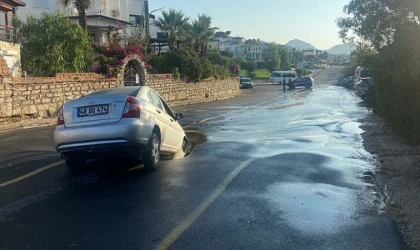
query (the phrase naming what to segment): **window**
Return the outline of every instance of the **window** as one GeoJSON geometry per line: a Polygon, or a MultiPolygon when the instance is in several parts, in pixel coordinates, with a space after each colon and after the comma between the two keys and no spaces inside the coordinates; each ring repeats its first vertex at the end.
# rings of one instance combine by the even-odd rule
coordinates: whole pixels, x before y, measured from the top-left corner
{"type": "Polygon", "coordinates": [[[144,25],[144,16],[142,15],[129,15],[129,21],[136,25],[140,26],[141,27],[145,26],[144,25]]]}
{"type": "Polygon", "coordinates": [[[155,93],[153,92],[149,92],[149,100],[157,107],[163,110],[162,104],[161,104],[159,96],[155,93]]]}
{"type": "Polygon", "coordinates": [[[170,108],[163,99],[160,98],[161,102],[162,102],[164,107],[167,114],[171,116],[171,117],[175,119],[175,116],[170,108]]]}
{"type": "Polygon", "coordinates": [[[34,7],[37,8],[46,8],[46,9],[50,8],[50,3],[49,1],[51,0],[34,0],[34,7]]]}

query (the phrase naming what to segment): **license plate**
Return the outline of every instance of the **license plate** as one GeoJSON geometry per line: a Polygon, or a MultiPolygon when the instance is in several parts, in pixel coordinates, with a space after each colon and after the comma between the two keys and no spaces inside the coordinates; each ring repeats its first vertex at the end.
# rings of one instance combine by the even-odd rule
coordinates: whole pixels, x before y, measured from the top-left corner
{"type": "Polygon", "coordinates": [[[97,105],[99,106],[94,106],[78,108],[77,112],[77,116],[79,117],[92,116],[108,114],[108,105],[97,105]]]}

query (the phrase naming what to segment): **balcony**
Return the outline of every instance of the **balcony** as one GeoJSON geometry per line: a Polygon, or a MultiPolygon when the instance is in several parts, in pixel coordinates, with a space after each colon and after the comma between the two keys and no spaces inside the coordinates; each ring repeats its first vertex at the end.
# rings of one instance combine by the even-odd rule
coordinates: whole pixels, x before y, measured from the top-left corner
{"type": "Polygon", "coordinates": [[[1,41],[12,42],[17,43],[19,40],[19,35],[15,27],[0,24],[0,39],[1,41]]]}

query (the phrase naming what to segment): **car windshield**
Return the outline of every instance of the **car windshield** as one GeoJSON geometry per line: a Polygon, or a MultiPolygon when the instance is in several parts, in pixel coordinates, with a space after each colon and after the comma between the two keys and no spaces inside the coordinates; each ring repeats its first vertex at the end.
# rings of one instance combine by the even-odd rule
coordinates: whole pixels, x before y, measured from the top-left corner
{"type": "Polygon", "coordinates": [[[361,78],[371,77],[371,73],[370,70],[361,70],[360,75],[361,78]]]}
{"type": "Polygon", "coordinates": [[[120,88],[106,89],[98,91],[93,92],[86,95],[84,96],[88,96],[107,95],[122,95],[133,96],[137,96],[138,92],[140,91],[141,87],[122,87],[120,88]]]}
{"type": "Polygon", "coordinates": [[[248,83],[253,81],[250,79],[242,79],[242,82],[248,82],[248,83]]]}

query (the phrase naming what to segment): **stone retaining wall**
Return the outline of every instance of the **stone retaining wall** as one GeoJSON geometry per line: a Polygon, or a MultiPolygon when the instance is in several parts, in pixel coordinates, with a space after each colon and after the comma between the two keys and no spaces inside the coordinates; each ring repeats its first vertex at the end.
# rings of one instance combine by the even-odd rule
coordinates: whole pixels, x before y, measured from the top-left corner
{"type": "MultiPolygon", "coordinates": [[[[0,120],[4,120],[12,118],[17,119],[27,118],[48,117],[55,116],[61,106],[64,102],[81,96],[95,90],[117,87],[123,85],[123,81],[119,79],[111,79],[103,78],[99,75],[94,73],[86,74],[59,74],[55,77],[38,77],[18,78],[2,77],[0,83],[0,120]]],[[[216,80],[212,79],[199,83],[186,83],[175,80],[169,75],[152,76],[148,79],[146,84],[157,91],[170,105],[194,103],[232,97],[240,95],[241,93],[237,79],[216,80]]]]}

